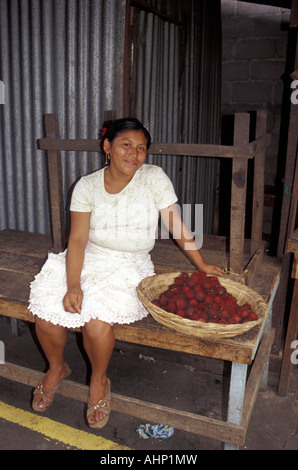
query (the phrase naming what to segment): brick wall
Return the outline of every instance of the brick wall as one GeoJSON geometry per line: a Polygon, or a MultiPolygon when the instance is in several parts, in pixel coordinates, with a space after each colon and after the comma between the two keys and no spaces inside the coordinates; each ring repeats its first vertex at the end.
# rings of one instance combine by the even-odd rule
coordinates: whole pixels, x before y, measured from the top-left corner
{"type": "MultiPolygon", "coordinates": [[[[221,0],[222,10],[222,33],[223,37],[222,52],[222,114],[230,114],[236,112],[254,111],[261,108],[267,108],[270,112],[269,116],[271,131],[273,135],[272,143],[266,154],[265,181],[266,186],[273,187],[275,183],[279,138],[281,109],[283,90],[283,76],[285,69],[285,65],[288,37],[288,28],[290,16],[290,10],[281,8],[232,0],[221,0]]],[[[270,234],[273,208],[268,205],[264,208],[264,233],[270,234]]],[[[267,197],[267,204],[270,202],[270,197],[267,197]]]]}

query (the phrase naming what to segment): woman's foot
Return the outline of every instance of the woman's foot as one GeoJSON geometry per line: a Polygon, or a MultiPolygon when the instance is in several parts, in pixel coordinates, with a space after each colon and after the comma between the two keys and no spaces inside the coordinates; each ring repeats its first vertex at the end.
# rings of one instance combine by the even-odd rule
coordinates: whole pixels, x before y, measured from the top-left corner
{"type": "Polygon", "coordinates": [[[49,407],[53,400],[56,391],[62,380],[69,376],[71,372],[67,363],[65,361],[60,367],[53,369],[50,368],[47,372],[34,391],[34,395],[33,399],[32,406],[35,411],[43,412],[49,407]]]}
{"type": "Polygon", "coordinates": [[[110,402],[111,398],[110,391],[110,382],[108,378],[102,381],[91,380],[88,402],[87,416],[87,420],[90,427],[97,428],[102,428],[107,422],[109,418],[110,408],[110,402]]]}

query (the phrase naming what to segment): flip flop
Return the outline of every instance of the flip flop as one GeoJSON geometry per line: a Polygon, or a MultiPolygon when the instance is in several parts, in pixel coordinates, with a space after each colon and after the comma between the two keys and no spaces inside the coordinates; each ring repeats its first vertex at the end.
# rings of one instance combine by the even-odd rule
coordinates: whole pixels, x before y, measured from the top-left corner
{"type": "Polygon", "coordinates": [[[99,429],[104,427],[107,423],[109,419],[109,415],[111,410],[110,405],[106,405],[108,401],[110,403],[111,399],[110,386],[110,381],[108,378],[108,385],[109,389],[108,393],[103,399],[99,400],[97,404],[92,404],[88,398],[87,420],[89,427],[99,429]],[[103,412],[107,415],[105,417],[93,423],[88,423],[88,418],[91,414],[95,412],[97,410],[101,411],[99,412],[103,412]]]}
{"type": "Polygon", "coordinates": [[[33,393],[34,397],[33,399],[32,406],[33,410],[39,412],[44,412],[52,403],[56,392],[62,381],[68,377],[71,373],[71,371],[68,366],[68,370],[67,372],[61,381],[54,387],[50,389],[46,390],[44,390],[41,380],[38,385],[35,389],[33,393]],[[35,396],[40,396],[45,404],[46,406],[42,408],[39,406],[41,402],[40,401],[37,405],[34,400],[35,396]]]}

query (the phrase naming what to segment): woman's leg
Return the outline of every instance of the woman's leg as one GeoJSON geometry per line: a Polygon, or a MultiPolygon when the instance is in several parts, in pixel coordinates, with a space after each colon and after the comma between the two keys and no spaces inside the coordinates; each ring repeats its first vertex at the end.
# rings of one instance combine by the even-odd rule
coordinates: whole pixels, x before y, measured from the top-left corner
{"type": "MultiPolygon", "coordinates": [[[[110,324],[97,320],[91,320],[89,323],[85,324],[82,330],[84,346],[92,366],[92,372],[90,384],[89,401],[93,404],[97,403],[107,395],[108,391],[108,385],[106,372],[114,346],[115,338],[113,328],[110,324]]],[[[107,413],[96,411],[88,416],[88,422],[91,424],[105,417],[107,413]]]]}
{"type": "MultiPolygon", "coordinates": [[[[67,332],[65,328],[59,325],[55,325],[51,323],[36,317],[35,327],[37,336],[49,363],[49,368],[42,381],[42,386],[45,391],[52,389],[64,378],[68,370],[68,366],[63,359],[64,348],[67,340],[67,332]]],[[[42,409],[46,407],[46,405],[42,398],[42,395],[34,395],[34,402],[38,407],[42,409]]]]}

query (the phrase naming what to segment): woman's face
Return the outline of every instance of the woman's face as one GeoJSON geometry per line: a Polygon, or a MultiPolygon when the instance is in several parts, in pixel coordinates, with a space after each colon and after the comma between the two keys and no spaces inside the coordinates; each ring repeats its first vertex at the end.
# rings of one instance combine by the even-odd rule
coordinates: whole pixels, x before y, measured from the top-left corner
{"type": "Polygon", "coordinates": [[[103,148],[106,153],[110,154],[110,167],[120,175],[125,176],[132,177],[137,170],[141,167],[145,160],[147,155],[147,141],[144,133],[140,130],[125,130],[114,139],[111,144],[108,139],[105,139],[103,148]]]}

